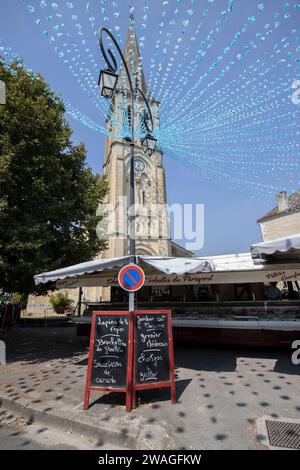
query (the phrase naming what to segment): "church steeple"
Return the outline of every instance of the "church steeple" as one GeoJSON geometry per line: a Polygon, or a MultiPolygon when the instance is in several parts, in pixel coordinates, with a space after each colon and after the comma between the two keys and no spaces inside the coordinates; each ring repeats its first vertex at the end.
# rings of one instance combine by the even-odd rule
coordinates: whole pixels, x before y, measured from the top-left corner
{"type": "Polygon", "coordinates": [[[125,48],[124,55],[127,64],[132,78],[133,86],[138,78],[139,89],[140,87],[144,94],[147,93],[147,87],[141,60],[138,43],[137,37],[133,22],[133,15],[130,16],[131,24],[128,31],[125,48]]]}
{"type": "MultiPolygon", "coordinates": [[[[171,252],[169,225],[166,211],[160,211],[153,213],[152,209],[155,205],[162,208],[166,203],[166,195],[165,176],[163,164],[163,155],[161,149],[156,149],[151,158],[145,155],[141,142],[143,128],[140,125],[147,116],[146,107],[143,96],[139,93],[134,93],[134,118],[135,144],[134,153],[135,171],[134,178],[136,202],[142,209],[136,219],[136,249],[138,254],[144,254],[156,256],[170,256],[171,252]],[[150,236],[150,227],[158,227],[161,234],[157,238],[150,236]]],[[[123,66],[119,73],[118,87],[111,105],[111,111],[108,123],[108,129],[110,133],[106,138],[106,152],[104,170],[105,175],[108,181],[110,190],[107,196],[107,202],[115,208],[120,204],[119,197],[125,197],[127,201],[130,201],[131,150],[129,146],[132,111],[131,95],[129,89],[128,79],[123,66]]],[[[137,78],[139,88],[148,100],[150,106],[155,128],[159,129],[159,103],[151,97],[148,91],[141,60],[137,37],[134,27],[134,19],[131,15],[129,28],[124,51],[124,56],[132,81],[133,86],[135,89],[137,78]]],[[[130,246],[128,234],[128,227],[124,229],[118,229],[118,233],[127,236],[113,238],[109,240],[107,251],[104,256],[109,258],[128,255],[130,246]]]]}

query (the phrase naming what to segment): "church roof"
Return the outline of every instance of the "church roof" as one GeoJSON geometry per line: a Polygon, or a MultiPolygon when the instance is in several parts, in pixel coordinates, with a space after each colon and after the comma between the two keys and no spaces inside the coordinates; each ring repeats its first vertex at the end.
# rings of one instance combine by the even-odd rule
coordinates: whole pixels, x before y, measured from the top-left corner
{"type": "Polygon", "coordinates": [[[183,256],[188,257],[192,257],[196,256],[195,253],[185,248],[172,240],[171,241],[171,252],[172,256],[178,257],[183,256]]]}

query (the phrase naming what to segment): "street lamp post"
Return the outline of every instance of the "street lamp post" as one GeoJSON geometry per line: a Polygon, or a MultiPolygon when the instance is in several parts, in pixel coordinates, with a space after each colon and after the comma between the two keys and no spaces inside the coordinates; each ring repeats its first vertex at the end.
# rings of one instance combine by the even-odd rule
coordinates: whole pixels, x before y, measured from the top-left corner
{"type": "MultiPolygon", "coordinates": [[[[127,64],[120,47],[117,41],[111,32],[107,28],[102,27],[99,32],[99,46],[105,61],[107,65],[107,69],[101,70],[98,84],[100,87],[101,95],[107,98],[112,98],[115,91],[118,79],[117,70],[117,63],[114,55],[109,47],[107,56],[103,43],[103,33],[107,34],[110,38],[115,46],[121,58],[128,80],[130,90],[131,104],[130,147],[130,199],[129,228],[129,245],[130,263],[135,263],[136,259],[135,226],[135,221],[136,217],[135,210],[135,189],[134,180],[135,176],[134,167],[135,136],[134,135],[134,123],[135,119],[134,112],[134,103],[135,97],[140,93],[146,105],[148,112],[148,117],[151,124],[149,128],[148,120],[144,119],[144,123],[147,130],[147,134],[142,140],[142,146],[149,157],[155,149],[156,141],[151,135],[153,131],[153,120],[151,110],[147,99],[137,85],[134,88],[127,64]]],[[[134,310],[135,296],[134,292],[129,292],[129,310],[134,310]]]]}

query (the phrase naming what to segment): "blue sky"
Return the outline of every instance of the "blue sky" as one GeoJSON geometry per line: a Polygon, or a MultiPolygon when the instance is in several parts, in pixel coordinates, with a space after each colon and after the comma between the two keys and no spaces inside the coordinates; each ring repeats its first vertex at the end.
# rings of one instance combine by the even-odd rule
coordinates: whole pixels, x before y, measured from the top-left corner
{"type": "MultiPolygon", "coordinates": [[[[156,0],[106,1],[102,0],[44,1],[1,0],[0,36],[3,40],[1,46],[18,54],[30,68],[42,74],[51,87],[66,100],[100,126],[105,127],[105,117],[94,104],[102,98],[91,98],[79,84],[76,76],[79,66],[70,73],[68,46],[64,46],[64,38],[79,45],[80,56],[91,72],[91,83],[97,82],[99,69],[104,65],[94,32],[102,25],[111,27],[124,43],[127,35],[129,6],[134,6],[137,35],[140,41],[146,79],[162,101],[163,128],[161,139],[164,148],[168,203],[203,203],[205,207],[205,244],[199,255],[221,254],[248,250],[250,244],[261,239],[256,219],[274,206],[274,194],[281,189],[298,190],[299,172],[299,107],[291,103],[289,90],[293,81],[300,77],[296,51],[300,52],[297,27],[300,23],[300,3],[279,1],[215,0],[156,0]],[[226,73],[215,85],[210,83],[223,69],[226,73]],[[216,103],[219,89],[223,98],[221,104],[216,103]],[[170,104],[174,88],[173,96],[178,108],[170,104]],[[240,86],[246,83],[249,72],[249,83],[244,88],[240,86]],[[215,29],[219,17],[223,19],[221,23],[215,29]],[[178,81],[182,76],[186,77],[185,82],[178,81]],[[202,77],[209,69],[210,75],[202,77]],[[199,54],[204,58],[198,62],[199,54]],[[201,84],[194,86],[201,78],[201,84]]],[[[95,172],[102,172],[105,136],[68,117],[73,133],[74,142],[84,142],[88,153],[88,162],[95,172]]]]}

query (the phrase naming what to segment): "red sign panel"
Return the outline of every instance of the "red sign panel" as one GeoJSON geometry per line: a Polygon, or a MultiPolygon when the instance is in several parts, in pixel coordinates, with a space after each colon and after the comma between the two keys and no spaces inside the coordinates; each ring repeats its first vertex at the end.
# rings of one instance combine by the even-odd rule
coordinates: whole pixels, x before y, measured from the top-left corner
{"type": "Polygon", "coordinates": [[[136,405],[136,391],[170,387],[172,404],[176,404],[176,395],[174,373],[174,358],[172,328],[171,310],[136,310],[133,317],[134,327],[133,373],[132,408],[135,409],[136,405]]]}
{"type": "Polygon", "coordinates": [[[171,317],[171,310],[136,310],[131,312],[125,311],[117,311],[93,312],[88,365],[84,401],[84,410],[88,409],[90,392],[97,391],[126,392],[126,411],[136,408],[136,391],[169,387],[171,391],[172,404],[176,403],[174,372],[174,358],[171,317]]]}
{"type": "Polygon", "coordinates": [[[107,391],[122,392],[126,393],[126,411],[130,411],[131,407],[132,393],[131,385],[132,381],[133,336],[133,316],[132,312],[124,311],[93,312],[87,373],[84,400],[84,410],[87,410],[89,406],[90,391],[107,391]]]}

